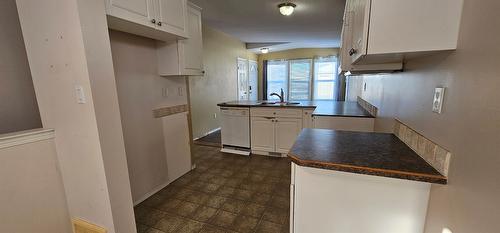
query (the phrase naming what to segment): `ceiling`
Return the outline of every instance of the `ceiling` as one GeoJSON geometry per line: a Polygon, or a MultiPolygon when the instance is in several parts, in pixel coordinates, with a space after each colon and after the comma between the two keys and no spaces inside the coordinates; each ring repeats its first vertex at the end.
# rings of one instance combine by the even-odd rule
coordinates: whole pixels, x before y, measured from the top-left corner
{"type": "MultiPolygon", "coordinates": [[[[209,26],[233,36],[247,43],[263,43],[290,42],[288,43],[269,46],[270,52],[296,48],[327,48],[340,46],[340,38],[345,0],[290,0],[297,5],[294,13],[290,16],[284,16],[279,13],[278,4],[284,2],[279,0],[189,0],[203,8],[203,23],[209,26]]],[[[250,51],[259,52],[259,48],[254,48],[250,51]]]]}

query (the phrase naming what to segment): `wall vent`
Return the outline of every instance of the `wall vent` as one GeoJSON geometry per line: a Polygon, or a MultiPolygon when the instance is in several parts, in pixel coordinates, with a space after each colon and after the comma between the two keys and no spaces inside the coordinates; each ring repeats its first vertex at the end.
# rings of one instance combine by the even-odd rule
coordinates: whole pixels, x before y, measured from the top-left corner
{"type": "Polygon", "coordinates": [[[106,229],[105,229],[101,227],[90,223],[80,219],[73,219],[72,222],[73,228],[73,232],[76,233],[107,233],[106,229]]]}

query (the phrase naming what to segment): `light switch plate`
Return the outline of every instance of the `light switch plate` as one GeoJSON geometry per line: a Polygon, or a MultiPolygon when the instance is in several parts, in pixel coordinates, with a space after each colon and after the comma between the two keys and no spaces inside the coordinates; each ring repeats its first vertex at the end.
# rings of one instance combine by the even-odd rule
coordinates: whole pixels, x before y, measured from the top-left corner
{"type": "Polygon", "coordinates": [[[82,86],[77,85],[76,87],[75,85],[76,98],[77,98],[76,102],[79,104],[85,104],[86,102],[86,98],[84,90],[82,86]]]}
{"type": "Polygon", "coordinates": [[[442,110],[443,101],[444,97],[445,89],[444,87],[437,87],[439,88],[435,88],[433,103],[432,111],[436,113],[441,114],[442,110]]]}

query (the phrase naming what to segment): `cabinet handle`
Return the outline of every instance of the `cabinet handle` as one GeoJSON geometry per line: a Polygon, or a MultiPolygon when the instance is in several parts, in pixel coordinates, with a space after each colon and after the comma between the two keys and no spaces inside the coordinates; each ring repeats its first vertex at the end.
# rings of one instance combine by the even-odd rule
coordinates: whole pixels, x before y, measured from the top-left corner
{"type": "Polygon", "coordinates": [[[349,56],[352,56],[357,53],[357,50],[353,48],[352,47],[349,51],[349,56]]]}
{"type": "Polygon", "coordinates": [[[155,24],[157,22],[155,21],[157,20],[153,19],[152,18],[151,23],[155,24]]]}
{"type": "Polygon", "coordinates": [[[160,21],[158,21],[157,25],[160,26],[162,26],[162,22],[160,21]]]}

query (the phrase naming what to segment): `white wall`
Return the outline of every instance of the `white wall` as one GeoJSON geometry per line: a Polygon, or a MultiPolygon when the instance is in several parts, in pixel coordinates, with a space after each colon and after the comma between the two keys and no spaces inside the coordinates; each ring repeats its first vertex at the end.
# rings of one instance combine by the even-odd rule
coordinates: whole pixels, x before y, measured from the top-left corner
{"type": "Polygon", "coordinates": [[[117,31],[110,30],[111,46],[122,121],[132,194],[134,202],[139,201],[156,189],[165,185],[169,182],[162,119],[153,117],[152,110],[159,107],[187,104],[185,77],[172,77],[168,78],[160,77],[157,73],[157,62],[155,41],[151,39],[117,31]],[[162,96],[162,88],[168,89],[168,97],[162,96]],[[183,96],[178,95],[178,88],[182,88],[183,96]]]}
{"type": "Polygon", "coordinates": [[[500,145],[500,93],[497,89],[500,85],[500,45],[500,18],[498,12],[500,1],[494,0],[475,1],[465,0],[457,50],[407,62],[405,72],[388,75],[368,75],[352,79],[367,83],[367,91],[362,93],[364,98],[379,107],[379,117],[375,127],[377,131],[392,131],[393,118],[397,117],[420,133],[452,152],[449,175],[449,185],[436,185],[432,186],[425,233],[440,233],[443,227],[448,227],[455,233],[491,233],[499,231],[500,207],[500,156],[498,156],[498,145],[500,145]],[[443,113],[439,115],[431,112],[434,88],[440,86],[447,87],[444,99],[443,113]]]}
{"type": "Polygon", "coordinates": [[[103,0],[48,0],[44,1],[16,0],[24,39],[43,126],[56,129],[56,147],[67,199],[70,217],[81,218],[104,227],[111,233],[119,232],[123,233],[136,231],[130,194],[126,177],[128,177],[118,109],[111,57],[103,0]],[[75,86],[83,87],[86,98],[86,104],[77,104],[75,96],[75,86]]]}
{"type": "Polygon", "coordinates": [[[27,58],[18,16],[16,6],[15,0],[1,0],[0,5],[0,42],[0,134],[17,131],[36,128],[41,128],[41,122],[27,58]]]}
{"type": "MultiPolygon", "coordinates": [[[[71,232],[70,220],[67,207],[63,184],[59,170],[54,140],[51,138],[5,148],[0,148],[0,232],[22,233],[26,232],[49,233],[62,233],[71,232]]],[[[0,143],[2,136],[6,135],[0,135],[0,143]]],[[[24,136],[21,140],[25,140],[24,136]]]]}
{"type": "Polygon", "coordinates": [[[86,58],[93,98],[98,130],[111,206],[115,228],[117,232],[130,232],[135,231],[135,222],[132,205],[131,187],[128,177],[128,171],[122,127],[112,60],[111,48],[104,7],[104,2],[100,0],[78,0],[78,5],[86,58]]]}
{"type": "Polygon", "coordinates": [[[253,60],[257,60],[257,56],[247,51],[245,43],[235,38],[207,26],[203,26],[203,61],[206,74],[202,77],[189,77],[190,99],[192,118],[193,137],[198,138],[203,136],[210,131],[220,127],[220,121],[218,103],[237,100],[237,57],[248,58],[253,60]],[[214,114],[217,114],[217,118],[214,118],[214,114]]]}

